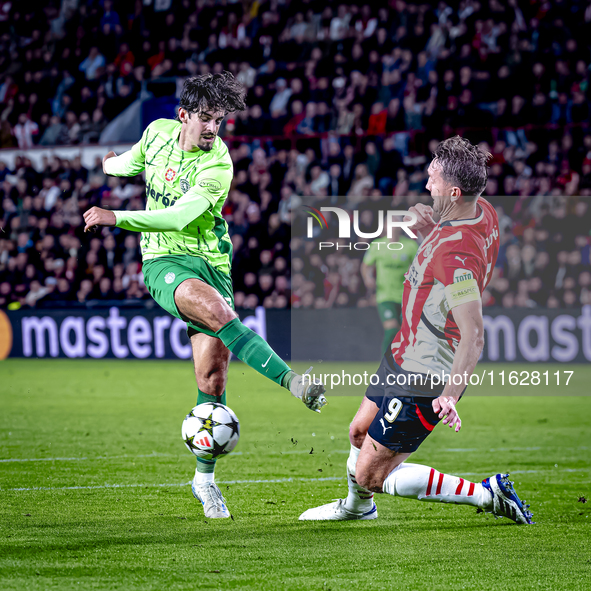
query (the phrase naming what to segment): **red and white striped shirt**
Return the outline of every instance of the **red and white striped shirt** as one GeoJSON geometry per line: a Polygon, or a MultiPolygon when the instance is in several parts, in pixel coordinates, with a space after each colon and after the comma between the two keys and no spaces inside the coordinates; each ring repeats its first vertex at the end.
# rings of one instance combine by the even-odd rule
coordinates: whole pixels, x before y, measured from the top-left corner
{"type": "Polygon", "coordinates": [[[394,361],[405,370],[420,373],[450,373],[455,352],[460,340],[460,332],[456,323],[445,292],[447,286],[474,279],[481,295],[489,280],[499,252],[499,231],[497,214],[491,204],[479,196],[477,204],[477,217],[472,219],[452,220],[438,223],[421,245],[405,277],[402,307],[403,311],[402,326],[391,345],[394,361]]]}

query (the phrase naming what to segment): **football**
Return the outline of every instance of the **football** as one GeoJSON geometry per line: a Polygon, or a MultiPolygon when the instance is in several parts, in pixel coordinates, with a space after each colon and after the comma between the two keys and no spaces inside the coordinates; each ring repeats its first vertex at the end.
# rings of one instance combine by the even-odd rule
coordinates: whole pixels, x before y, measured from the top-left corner
{"type": "Polygon", "coordinates": [[[237,445],[239,438],[239,421],[234,412],[228,407],[220,403],[213,403],[207,402],[193,408],[183,421],[182,428],[182,437],[188,449],[195,455],[204,459],[213,459],[230,453],[237,445]]]}

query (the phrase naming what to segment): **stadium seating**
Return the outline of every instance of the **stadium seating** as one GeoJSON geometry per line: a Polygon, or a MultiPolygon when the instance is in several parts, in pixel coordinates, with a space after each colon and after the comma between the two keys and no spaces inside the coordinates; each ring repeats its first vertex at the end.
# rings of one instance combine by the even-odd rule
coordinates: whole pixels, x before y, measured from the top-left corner
{"type": "MultiPolygon", "coordinates": [[[[345,266],[342,256],[307,258],[302,240],[291,241],[292,269],[290,259],[292,211],[305,195],[309,204],[356,207],[360,200],[399,209],[427,199],[425,190],[427,157],[434,142],[457,132],[486,145],[493,155],[487,194],[499,208],[504,241],[485,305],[575,307],[591,303],[589,262],[591,173],[589,53],[582,43],[591,14],[581,3],[461,2],[375,3],[361,7],[300,2],[271,3],[161,2],[148,6],[130,1],[88,1],[75,10],[47,1],[36,2],[34,8],[5,2],[0,23],[0,148],[97,144],[107,123],[123,112],[149,83],[155,94],[169,91],[171,79],[229,68],[249,89],[247,111],[229,116],[222,130],[235,162],[235,179],[223,214],[229,222],[235,248],[234,273],[237,307],[288,307],[365,306],[374,304],[359,279],[357,259],[345,266]]],[[[137,237],[124,232],[104,230],[99,241],[81,233],[81,214],[89,205],[135,209],[144,207],[142,179],[105,179],[99,163],[89,171],[76,159],[51,158],[38,170],[23,156],[12,167],[7,166],[0,151],[0,307],[82,305],[95,300],[141,301],[148,298],[142,279],[137,237]]]]}

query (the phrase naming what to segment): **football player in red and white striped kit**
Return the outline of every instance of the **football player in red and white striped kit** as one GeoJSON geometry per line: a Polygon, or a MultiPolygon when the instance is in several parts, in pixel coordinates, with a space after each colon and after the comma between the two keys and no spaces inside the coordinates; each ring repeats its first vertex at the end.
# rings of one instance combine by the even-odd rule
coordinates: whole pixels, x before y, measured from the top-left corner
{"type": "Polygon", "coordinates": [[[376,492],[420,500],[472,505],[519,523],[533,523],[529,506],[519,499],[507,475],[497,474],[477,484],[407,460],[440,421],[459,432],[461,423],[456,406],[476,365],[484,345],[484,334],[481,295],[490,280],[499,250],[498,220],[494,208],[480,196],[488,179],[487,162],[491,155],[458,136],[439,143],[428,171],[427,189],[433,199],[433,208],[423,205],[410,209],[417,215],[417,222],[411,228],[425,237],[405,277],[402,326],[378,369],[379,385],[370,385],[350,428],[351,449],[347,464],[348,498],[308,510],[300,516],[300,520],[362,520],[378,518],[373,496],[376,492]],[[432,214],[439,216],[437,224],[432,214]]]}

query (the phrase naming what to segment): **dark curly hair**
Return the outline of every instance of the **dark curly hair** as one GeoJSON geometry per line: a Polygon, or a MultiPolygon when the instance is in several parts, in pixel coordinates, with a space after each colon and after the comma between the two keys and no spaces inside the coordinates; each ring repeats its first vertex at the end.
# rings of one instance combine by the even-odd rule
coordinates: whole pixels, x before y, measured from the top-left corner
{"type": "Polygon", "coordinates": [[[457,135],[441,142],[433,152],[433,155],[441,169],[442,178],[450,184],[460,188],[464,197],[472,198],[480,195],[485,189],[488,178],[488,169],[487,162],[493,155],[472,144],[467,140],[457,135]]]}
{"type": "MultiPolygon", "coordinates": [[[[217,74],[206,74],[188,78],[184,83],[180,97],[179,106],[191,113],[199,113],[210,110],[216,112],[221,111],[226,114],[231,112],[242,111],[246,108],[245,98],[246,89],[228,70],[217,74]]],[[[178,113],[176,119],[179,120],[178,113]]]]}

